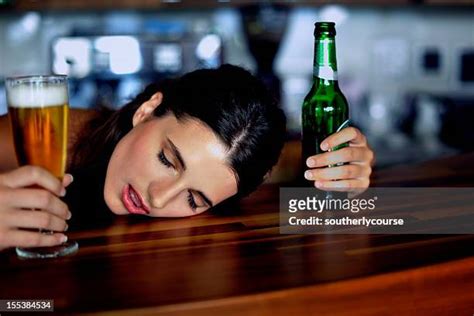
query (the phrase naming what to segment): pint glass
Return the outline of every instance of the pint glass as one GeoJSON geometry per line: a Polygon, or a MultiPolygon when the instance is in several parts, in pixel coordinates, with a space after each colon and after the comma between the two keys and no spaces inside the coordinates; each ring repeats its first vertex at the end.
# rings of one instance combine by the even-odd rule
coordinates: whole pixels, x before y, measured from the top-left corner
{"type": "MultiPolygon", "coordinates": [[[[42,167],[49,171],[61,181],[65,173],[67,154],[68,126],[68,94],[67,77],[60,75],[50,75],[46,76],[31,76],[11,78],[6,79],[7,102],[12,129],[17,160],[20,165],[33,165],[42,167]]],[[[45,258],[61,256],[75,252],[79,246],[73,241],[69,241],[61,245],[52,247],[32,248],[17,248],[17,253],[20,257],[35,258],[45,258]]]]}

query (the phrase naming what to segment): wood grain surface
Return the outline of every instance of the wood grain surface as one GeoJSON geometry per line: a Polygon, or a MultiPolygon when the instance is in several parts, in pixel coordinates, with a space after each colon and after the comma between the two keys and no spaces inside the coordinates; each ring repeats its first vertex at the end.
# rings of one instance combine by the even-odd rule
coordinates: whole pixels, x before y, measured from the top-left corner
{"type": "MultiPolygon", "coordinates": [[[[279,183],[265,185],[240,204],[218,213],[178,219],[152,219],[136,217],[117,217],[111,225],[105,228],[90,228],[69,233],[69,238],[79,241],[80,251],[73,256],[47,260],[19,260],[13,250],[0,253],[0,299],[54,299],[56,314],[134,315],[355,315],[474,315],[474,235],[414,235],[363,234],[353,235],[284,235],[279,233],[279,183]]],[[[474,154],[466,154],[414,166],[406,166],[375,173],[373,186],[425,186],[432,185],[474,187],[474,154]]],[[[400,201],[393,201],[393,207],[405,208],[400,201]]],[[[444,210],[450,212],[448,204],[444,210]]]]}

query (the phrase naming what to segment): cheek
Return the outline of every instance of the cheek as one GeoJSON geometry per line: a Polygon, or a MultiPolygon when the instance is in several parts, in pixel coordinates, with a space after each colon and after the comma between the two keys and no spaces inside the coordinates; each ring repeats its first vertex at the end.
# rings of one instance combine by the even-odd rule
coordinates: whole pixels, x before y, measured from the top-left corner
{"type": "Polygon", "coordinates": [[[185,198],[183,198],[176,196],[173,200],[169,202],[164,208],[155,210],[151,215],[153,217],[165,217],[169,218],[180,217],[187,217],[199,214],[198,213],[194,213],[190,210],[185,198]]]}
{"type": "MultiPolygon", "coordinates": [[[[153,158],[155,156],[152,151],[156,150],[146,141],[148,140],[143,137],[130,137],[122,139],[117,146],[111,158],[110,164],[113,175],[127,175],[131,170],[135,173],[141,170],[146,174],[154,161],[153,158]]],[[[135,136],[134,134],[129,136],[135,136]]]]}
{"type": "Polygon", "coordinates": [[[125,211],[121,201],[121,192],[124,185],[133,181],[135,183],[143,183],[149,180],[150,177],[156,177],[156,165],[151,150],[155,150],[142,139],[131,134],[127,134],[117,145],[110,159],[105,180],[104,197],[106,203],[113,212],[119,214],[125,211]]]}
{"type": "Polygon", "coordinates": [[[183,192],[182,194],[177,195],[173,197],[173,199],[168,202],[166,206],[160,209],[154,209],[151,215],[153,217],[161,217],[172,218],[189,217],[194,216],[208,211],[210,209],[208,208],[205,209],[199,208],[194,212],[191,210],[187,201],[187,192],[183,192]]]}

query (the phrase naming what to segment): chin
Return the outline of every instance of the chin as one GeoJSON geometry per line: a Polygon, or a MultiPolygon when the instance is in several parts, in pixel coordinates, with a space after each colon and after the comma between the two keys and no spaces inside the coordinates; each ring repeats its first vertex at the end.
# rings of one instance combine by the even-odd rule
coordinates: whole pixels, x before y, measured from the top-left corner
{"type": "Polygon", "coordinates": [[[126,212],[121,210],[117,210],[119,209],[109,207],[109,210],[113,213],[117,215],[124,215],[128,213],[126,212]]]}
{"type": "Polygon", "coordinates": [[[128,213],[127,211],[122,204],[119,198],[115,198],[115,199],[109,195],[105,194],[105,191],[104,194],[104,199],[107,206],[111,212],[117,215],[124,215],[128,213]]]}

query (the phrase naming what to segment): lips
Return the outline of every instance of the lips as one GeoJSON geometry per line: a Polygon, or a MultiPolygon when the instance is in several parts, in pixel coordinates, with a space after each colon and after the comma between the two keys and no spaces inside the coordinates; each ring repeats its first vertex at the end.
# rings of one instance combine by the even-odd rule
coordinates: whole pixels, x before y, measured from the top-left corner
{"type": "Polygon", "coordinates": [[[127,185],[123,188],[122,193],[122,201],[124,205],[127,209],[129,213],[134,214],[146,215],[150,213],[149,209],[148,208],[143,201],[143,200],[139,193],[136,191],[134,189],[131,185],[127,185]]]}

